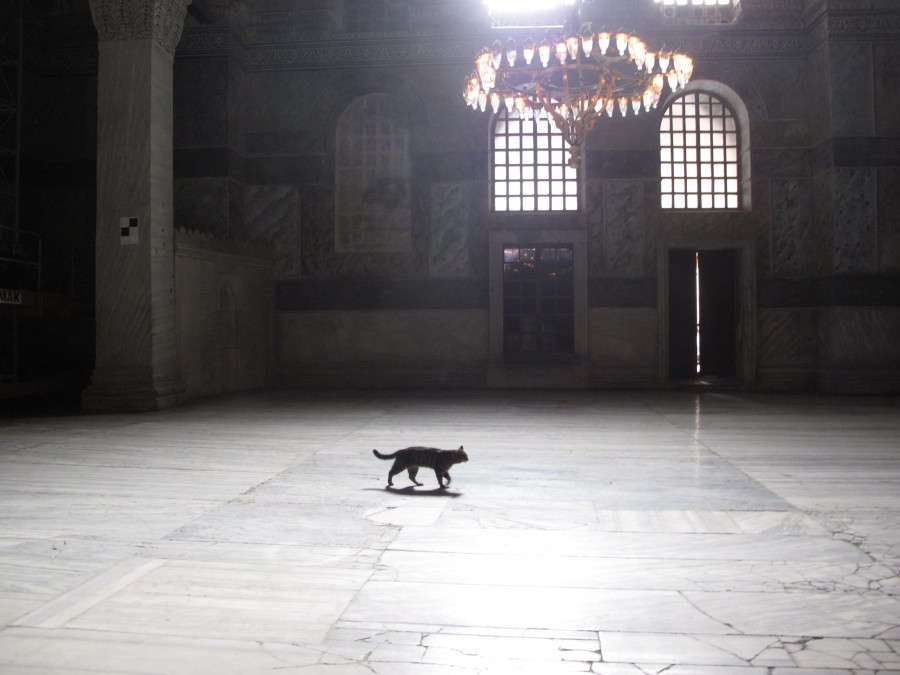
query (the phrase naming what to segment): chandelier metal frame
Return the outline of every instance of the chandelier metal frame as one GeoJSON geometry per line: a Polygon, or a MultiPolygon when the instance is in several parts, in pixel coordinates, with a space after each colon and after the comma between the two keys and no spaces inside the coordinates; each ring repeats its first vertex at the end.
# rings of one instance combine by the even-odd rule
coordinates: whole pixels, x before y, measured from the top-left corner
{"type": "Polygon", "coordinates": [[[520,44],[510,37],[505,46],[498,40],[489,48],[482,48],[475,58],[473,71],[466,79],[462,96],[471,108],[484,112],[490,107],[496,115],[502,109],[523,116],[546,114],[551,117],[570,147],[569,165],[577,167],[580,162],[582,144],[600,117],[624,117],[650,111],[657,107],[667,85],[672,93],[685,87],[693,72],[693,60],[689,56],[664,49],[650,50],[640,37],[625,32],[595,31],[586,23],[580,32],[571,31],[563,37],[546,36],[538,43],[529,37],[520,44]]]}

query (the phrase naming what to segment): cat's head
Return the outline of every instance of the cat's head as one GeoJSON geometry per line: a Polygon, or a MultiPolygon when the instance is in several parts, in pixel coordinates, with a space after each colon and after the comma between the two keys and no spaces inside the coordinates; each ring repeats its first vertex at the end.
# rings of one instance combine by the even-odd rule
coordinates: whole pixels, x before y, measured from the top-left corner
{"type": "Polygon", "coordinates": [[[465,451],[462,445],[457,449],[458,462],[468,462],[468,457],[465,451]]]}

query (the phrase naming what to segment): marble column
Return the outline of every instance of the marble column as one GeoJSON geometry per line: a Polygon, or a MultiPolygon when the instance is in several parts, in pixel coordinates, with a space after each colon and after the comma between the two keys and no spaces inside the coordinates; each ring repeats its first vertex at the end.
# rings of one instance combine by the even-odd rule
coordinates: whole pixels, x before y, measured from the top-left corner
{"type": "Polygon", "coordinates": [[[91,383],[81,398],[86,410],[150,410],[177,404],[184,389],[178,367],[176,348],[173,209],[173,58],[190,0],[89,0],[99,38],[96,267],[96,362],[91,383]]]}

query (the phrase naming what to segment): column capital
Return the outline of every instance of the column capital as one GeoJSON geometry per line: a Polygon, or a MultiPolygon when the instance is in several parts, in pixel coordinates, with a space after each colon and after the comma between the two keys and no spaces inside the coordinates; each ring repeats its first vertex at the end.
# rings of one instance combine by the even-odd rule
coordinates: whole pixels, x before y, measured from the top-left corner
{"type": "Polygon", "coordinates": [[[173,56],[181,35],[187,8],[192,0],[89,0],[94,23],[97,29],[100,42],[113,41],[147,39],[152,39],[168,53],[173,56]]]}

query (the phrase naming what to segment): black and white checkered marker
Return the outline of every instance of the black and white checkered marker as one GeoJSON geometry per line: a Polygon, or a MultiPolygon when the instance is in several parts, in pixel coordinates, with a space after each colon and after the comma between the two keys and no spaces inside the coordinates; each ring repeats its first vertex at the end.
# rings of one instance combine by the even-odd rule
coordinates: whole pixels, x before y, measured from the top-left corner
{"type": "Polygon", "coordinates": [[[120,217],[120,245],[135,245],[139,243],[138,217],[120,217]]]}

